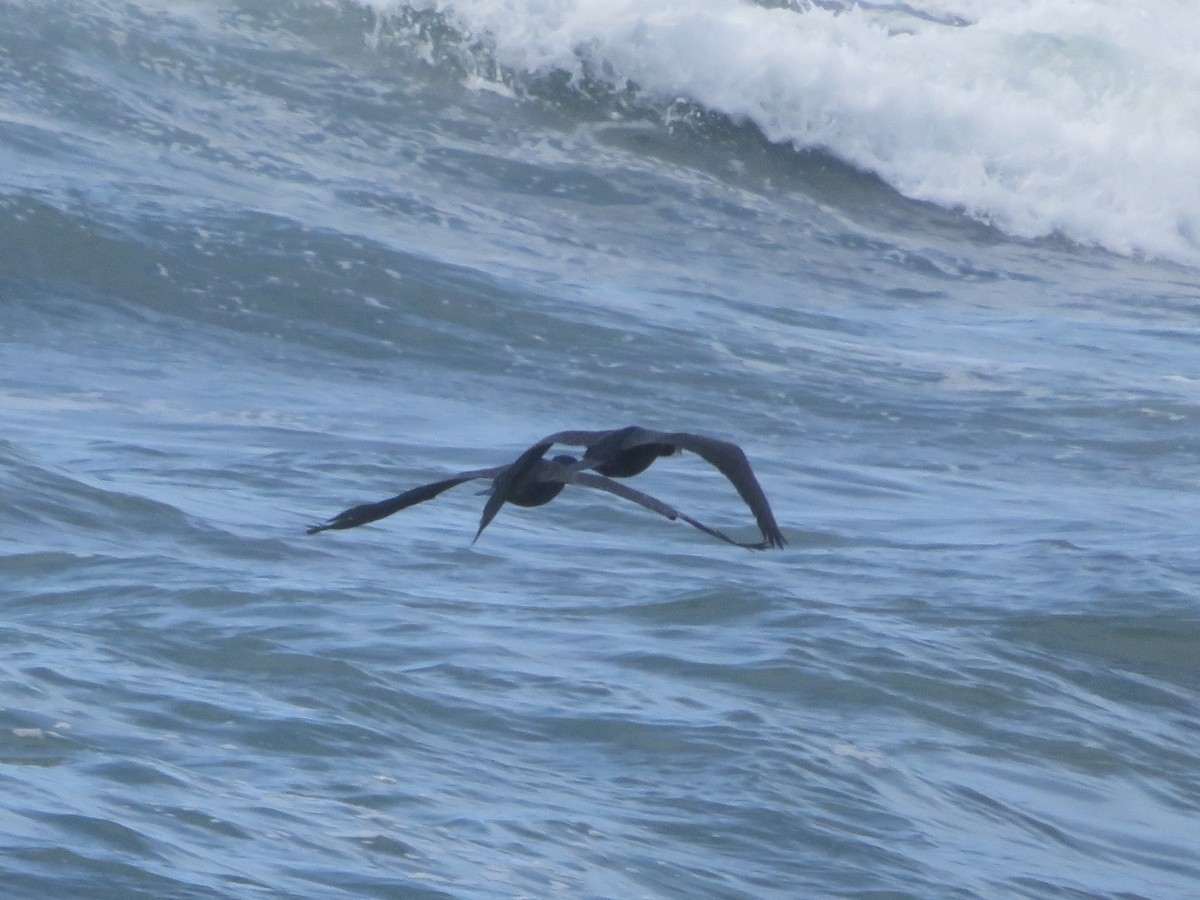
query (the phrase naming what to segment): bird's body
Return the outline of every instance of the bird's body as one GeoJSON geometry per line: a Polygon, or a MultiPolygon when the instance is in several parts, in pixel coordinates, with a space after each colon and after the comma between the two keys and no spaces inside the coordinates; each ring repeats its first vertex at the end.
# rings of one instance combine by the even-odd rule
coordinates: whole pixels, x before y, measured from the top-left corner
{"type": "Polygon", "coordinates": [[[566,486],[566,482],[556,481],[544,481],[534,483],[511,501],[516,505],[526,508],[531,508],[544,505],[558,496],[566,486]]]}
{"type": "Polygon", "coordinates": [[[607,444],[602,442],[587,448],[585,459],[597,472],[608,477],[619,478],[631,477],[642,473],[659,458],[673,455],[676,450],[671,444],[649,443],[628,447],[619,447],[617,443],[607,444]]]}

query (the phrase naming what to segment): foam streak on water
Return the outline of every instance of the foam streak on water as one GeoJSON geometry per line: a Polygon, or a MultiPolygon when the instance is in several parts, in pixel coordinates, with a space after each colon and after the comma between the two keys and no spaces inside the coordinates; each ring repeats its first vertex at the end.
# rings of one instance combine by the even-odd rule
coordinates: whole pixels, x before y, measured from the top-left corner
{"type": "MultiPolygon", "coordinates": [[[[1200,752],[1199,452],[1195,15],[1186,4],[865,4],[358,2],[347,0],[34,1],[0,4],[0,880],[5,898],[399,898],[1192,897],[1200,895],[1200,752]],[[473,546],[482,500],[469,486],[365,528],[304,537],[303,528],[346,507],[462,471],[506,462],[549,431],[631,424],[710,432],[743,443],[789,540],[786,550],[750,554],[606,496],[571,487],[544,509],[505,508],[473,546]]],[[[735,491],[699,459],[664,458],[634,484],[742,540],[756,532],[735,491]]]]}

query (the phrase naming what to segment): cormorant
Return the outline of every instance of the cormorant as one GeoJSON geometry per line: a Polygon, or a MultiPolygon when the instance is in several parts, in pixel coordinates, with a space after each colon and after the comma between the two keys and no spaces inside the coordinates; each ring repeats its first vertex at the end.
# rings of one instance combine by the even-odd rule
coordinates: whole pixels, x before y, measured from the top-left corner
{"type": "Polygon", "coordinates": [[[568,483],[605,491],[636,503],[670,520],[680,519],[705,533],[731,544],[750,549],[766,549],[768,542],[746,543],[737,541],[681,512],[653,496],[584,469],[597,467],[591,462],[563,454],[548,461],[542,458],[554,442],[543,440],[528,449],[512,464],[458,473],[446,479],[420,486],[381,501],[353,506],[324,522],[308,527],[306,534],[315,534],[324,530],[353,528],[388,516],[406,508],[434,498],[449,489],[472,480],[492,478],[492,485],[473,544],[506,501],[528,508],[543,505],[556,497],[568,483]]]}
{"type": "Polygon", "coordinates": [[[719,470],[734,486],[753,514],[767,546],[783,547],[785,542],[766,497],[742,449],[734,443],[688,432],[663,432],[633,426],[605,431],[561,431],[543,438],[536,446],[554,443],[586,447],[583,459],[573,464],[576,469],[592,469],[609,478],[625,478],[644,472],[656,459],[685,450],[695,453],[719,470]]]}

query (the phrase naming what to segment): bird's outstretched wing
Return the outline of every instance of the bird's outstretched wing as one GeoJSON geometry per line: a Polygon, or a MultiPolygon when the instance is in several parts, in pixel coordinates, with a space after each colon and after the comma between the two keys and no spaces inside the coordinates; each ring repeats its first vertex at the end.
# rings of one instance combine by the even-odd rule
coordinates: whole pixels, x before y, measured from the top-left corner
{"type": "Polygon", "coordinates": [[[599,444],[606,439],[623,431],[628,431],[632,428],[638,431],[645,431],[635,426],[629,428],[586,431],[574,430],[557,432],[542,439],[539,443],[547,442],[575,446],[591,448],[599,444]]]}
{"type": "Polygon", "coordinates": [[[765,549],[768,545],[765,541],[750,543],[736,541],[717,529],[712,528],[681,512],[657,498],[602,475],[588,472],[574,472],[567,476],[569,483],[576,484],[607,492],[631,501],[672,521],[679,519],[708,534],[730,544],[748,549],[765,549]]]}
{"type": "Polygon", "coordinates": [[[718,469],[731,482],[751,511],[768,545],[774,547],[784,547],[785,541],[763,490],[755,475],[743,450],[736,444],[710,437],[684,432],[675,432],[654,436],[654,442],[669,443],[696,454],[718,469]]]}
{"type": "Polygon", "coordinates": [[[381,501],[361,504],[347,509],[322,523],[310,526],[305,533],[311,535],[326,530],[353,528],[391,515],[401,510],[434,498],[453,487],[471,480],[495,477],[509,467],[501,466],[485,469],[463,472],[446,479],[417,487],[381,501]]]}

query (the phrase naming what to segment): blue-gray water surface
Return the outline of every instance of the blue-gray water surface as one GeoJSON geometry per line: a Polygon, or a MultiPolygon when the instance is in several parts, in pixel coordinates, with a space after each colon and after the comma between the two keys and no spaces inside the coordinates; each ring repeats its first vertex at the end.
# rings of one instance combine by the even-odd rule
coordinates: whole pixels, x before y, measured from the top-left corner
{"type": "MultiPolygon", "coordinates": [[[[1185,898],[1200,895],[1200,451],[1200,275],[1194,265],[1056,235],[1014,237],[963,205],[913,200],[827,149],[769,142],[754,123],[696,103],[578,74],[511,70],[446,10],[314,0],[15,0],[0,6],[0,875],[5,897],[56,898],[799,898],[1185,898]],[[479,482],[364,528],[304,537],[304,527],[347,507],[460,471],[505,463],[550,431],[636,424],[720,435],[744,446],[789,541],[784,551],[747,552],[608,496],[573,488],[540,509],[505,508],[475,545],[479,482]]],[[[736,492],[699,458],[662,459],[635,484],[744,541],[757,533],[736,492]]]]}

